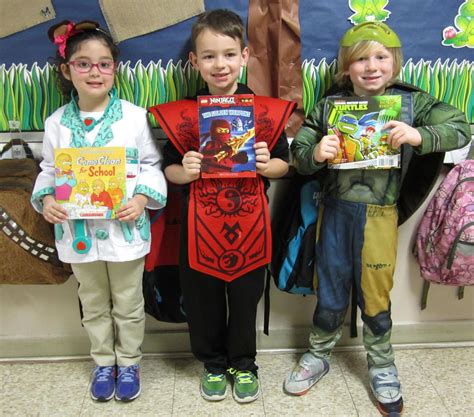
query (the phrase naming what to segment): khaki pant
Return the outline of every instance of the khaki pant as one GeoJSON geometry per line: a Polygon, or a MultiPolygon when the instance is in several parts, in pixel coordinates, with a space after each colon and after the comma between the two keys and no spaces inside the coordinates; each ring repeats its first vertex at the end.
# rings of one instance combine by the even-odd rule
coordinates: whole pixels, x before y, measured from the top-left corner
{"type": "Polygon", "coordinates": [[[96,364],[100,366],[130,366],[138,363],[141,358],[141,347],[144,337],[145,319],[144,304],[142,290],[142,279],[145,259],[141,258],[137,260],[125,262],[109,262],[99,261],[81,264],[72,264],[72,269],[80,285],[78,291],[83,310],[83,324],[89,336],[91,344],[91,355],[96,364]]]}

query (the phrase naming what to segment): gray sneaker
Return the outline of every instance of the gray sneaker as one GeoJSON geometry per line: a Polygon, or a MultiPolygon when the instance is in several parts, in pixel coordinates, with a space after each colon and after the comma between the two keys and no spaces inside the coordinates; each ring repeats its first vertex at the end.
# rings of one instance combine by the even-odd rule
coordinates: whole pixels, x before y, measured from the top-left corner
{"type": "Polygon", "coordinates": [[[377,402],[377,407],[382,415],[391,417],[400,416],[403,410],[403,399],[401,393],[401,387],[398,377],[398,373],[395,364],[387,367],[378,367],[372,366],[369,370],[369,381],[372,392],[377,402]]]}
{"type": "Polygon", "coordinates": [[[325,375],[329,370],[329,363],[324,359],[318,358],[309,352],[307,352],[300,358],[299,362],[288,376],[284,382],[284,390],[287,394],[302,396],[325,375]]]}

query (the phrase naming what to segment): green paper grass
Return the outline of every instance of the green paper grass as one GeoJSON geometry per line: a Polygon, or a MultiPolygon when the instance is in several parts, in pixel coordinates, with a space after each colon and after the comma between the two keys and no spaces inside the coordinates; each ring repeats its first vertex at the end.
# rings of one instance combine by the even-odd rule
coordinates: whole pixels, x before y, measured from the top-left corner
{"type": "MultiPolygon", "coordinates": [[[[9,132],[8,120],[20,120],[22,131],[39,131],[44,129],[44,120],[65,102],[56,86],[56,70],[48,63],[42,68],[34,63],[29,70],[25,64],[13,64],[8,68],[4,65],[0,65],[0,131],[9,132]]],[[[120,63],[117,69],[115,83],[120,97],[144,108],[192,96],[206,84],[188,60],[184,65],[180,60],[175,65],[171,60],[164,66],[160,60],[144,64],[139,60],[133,67],[130,62],[120,63]]],[[[402,69],[400,77],[403,81],[413,84],[439,99],[456,107],[465,112],[468,121],[474,124],[474,62],[464,61],[460,62],[447,60],[442,63],[440,59],[434,62],[421,60],[416,63],[409,59],[402,69]]],[[[303,95],[303,108],[306,116],[333,84],[334,75],[336,71],[336,60],[329,63],[323,58],[318,64],[313,60],[304,60],[302,67],[303,95]]],[[[247,77],[247,67],[243,67],[238,81],[246,85],[247,77]]],[[[150,118],[153,128],[157,123],[150,118]]]]}

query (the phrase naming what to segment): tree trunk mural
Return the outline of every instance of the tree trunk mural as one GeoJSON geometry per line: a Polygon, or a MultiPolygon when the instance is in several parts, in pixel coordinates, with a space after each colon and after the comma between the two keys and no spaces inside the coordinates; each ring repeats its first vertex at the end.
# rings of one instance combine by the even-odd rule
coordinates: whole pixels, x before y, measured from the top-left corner
{"type": "Polygon", "coordinates": [[[301,46],[300,28],[298,10],[298,0],[249,0],[248,21],[248,41],[250,52],[247,75],[247,84],[256,94],[296,101],[299,107],[287,124],[287,134],[292,137],[298,129],[304,116],[302,108],[301,46]]]}

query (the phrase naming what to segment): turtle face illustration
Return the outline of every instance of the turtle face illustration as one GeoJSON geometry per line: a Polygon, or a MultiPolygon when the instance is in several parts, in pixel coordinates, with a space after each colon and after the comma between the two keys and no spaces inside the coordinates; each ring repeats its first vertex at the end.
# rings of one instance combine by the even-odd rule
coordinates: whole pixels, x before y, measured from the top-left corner
{"type": "Polygon", "coordinates": [[[336,126],[342,133],[349,134],[354,134],[357,132],[358,128],[358,120],[354,115],[350,114],[344,114],[339,120],[336,125],[336,126]]]}

